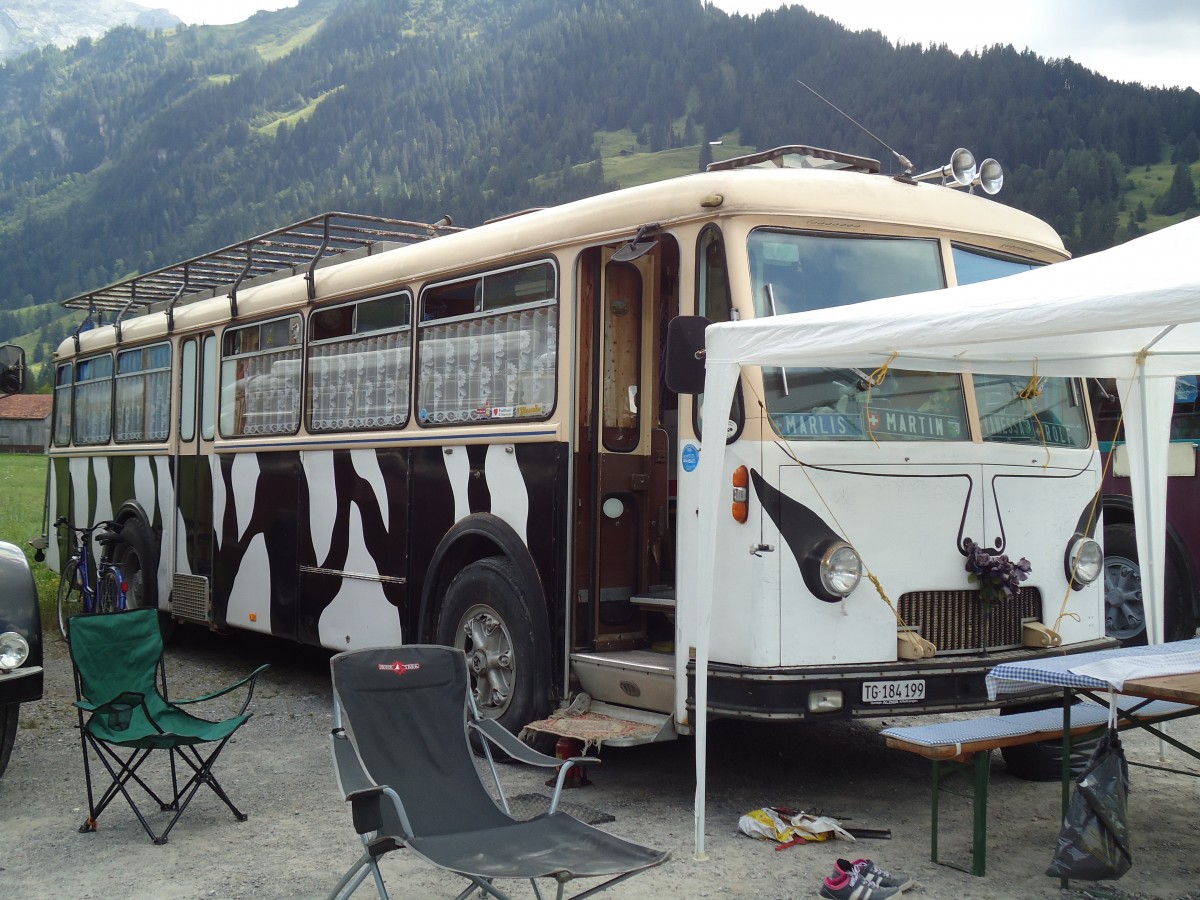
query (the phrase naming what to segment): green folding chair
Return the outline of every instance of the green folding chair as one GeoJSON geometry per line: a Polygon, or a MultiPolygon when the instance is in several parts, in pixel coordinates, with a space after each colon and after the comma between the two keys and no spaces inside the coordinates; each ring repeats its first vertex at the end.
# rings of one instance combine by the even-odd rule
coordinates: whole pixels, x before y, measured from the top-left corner
{"type": "Polygon", "coordinates": [[[166,844],[169,834],[202,784],[209,786],[241,822],[247,818],[230,799],[212,773],[213,764],[233,734],[250,718],[249,707],[256,679],[268,666],[262,665],[249,676],[218,691],[191,699],[168,701],[165,664],[157,610],[144,608],[113,613],[75,616],[70,623],[70,644],[90,814],[79,829],[81,833],[96,831],[98,817],[118,795],[124,796],[144,829],[156,844],[166,844]],[[217,721],[198,717],[182,707],[217,698],[245,685],[245,700],[235,716],[217,721]],[[156,750],[166,750],[170,762],[171,795],[165,800],[138,772],[156,750]],[[135,784],[165,811],[174,810],[174,816],[157,835],[129,790],[135,784]],[[89,750],[93,750],[112,780],[97,799],[89,750]],[[177,763],[182,763],[192,774],[181,786],[177,763]]]}

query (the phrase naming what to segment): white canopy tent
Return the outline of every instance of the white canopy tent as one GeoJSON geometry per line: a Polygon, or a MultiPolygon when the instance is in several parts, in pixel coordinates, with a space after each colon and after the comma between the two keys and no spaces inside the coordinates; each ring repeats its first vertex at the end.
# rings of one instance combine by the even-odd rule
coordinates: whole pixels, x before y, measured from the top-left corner
{"type": "Polygon", "coordinates": [[[1176,375],[1200,373],[1200,219],[1196,218],[1096,254],[1001,279],[961,287],[752,321],[715,324],[706,329],[706,369],[699,476],[701,491],[698,559],[713,567],[699,576],[696,616],[696,856],[703,859],[707,721],[707,684],[713,579],[716,562],[716,512],[720,503],[727,417],[741,365],[855,367],[869,371],[884,365],[899,369],[1018,375],[1103,377],[1116,378],[1124,414],[1149,642],[1162,643],[1167,449],[1176,375]]]}

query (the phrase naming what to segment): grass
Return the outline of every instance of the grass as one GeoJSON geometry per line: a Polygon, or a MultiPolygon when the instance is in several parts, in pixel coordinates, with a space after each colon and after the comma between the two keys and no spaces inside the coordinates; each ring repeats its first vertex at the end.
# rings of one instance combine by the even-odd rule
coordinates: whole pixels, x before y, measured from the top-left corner
{"type": "Polygon", "coordinates": [[[0,538],[22,548],[30,562],[38,592],[44,630],[58,628],[55,608],[59,578],[46,564],[35,562],[29,540],[43,533],[44,500],[47,470],[47,458],[39,454],[0,454],[0,538]]]}

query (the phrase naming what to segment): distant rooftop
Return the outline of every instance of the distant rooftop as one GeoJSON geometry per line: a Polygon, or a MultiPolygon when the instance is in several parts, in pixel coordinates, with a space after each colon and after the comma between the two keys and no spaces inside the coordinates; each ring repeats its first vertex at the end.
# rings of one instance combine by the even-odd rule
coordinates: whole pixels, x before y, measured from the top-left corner
{"type": "Polygon", "coordinates": [[[53,396],[46,394],[16,394],[5,397],[0,397],[0,420],[43,420],[52,414],[53,396]]]}

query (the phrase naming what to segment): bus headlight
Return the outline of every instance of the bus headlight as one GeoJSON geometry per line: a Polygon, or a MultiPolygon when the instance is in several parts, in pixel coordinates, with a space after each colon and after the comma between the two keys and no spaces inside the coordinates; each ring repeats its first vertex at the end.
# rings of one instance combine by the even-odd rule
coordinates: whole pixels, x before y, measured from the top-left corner
{"type": "Polygon", "coordinates": [[[0,670],[7,671],[17,668],[25,662],[29,655],[29,644],[20,634],[11,631],[0,634],[0,670]]]}
{"type": "Polygon", "coordinates": [[[1077,590],[1095,581],[1103,570],[1104,557],[1102,548],[1097,541],[1089,537],[1077,535],[1069,544],[1065,560],[1067,578],[1073,589],[1077,590]]]}
{"type": "Polygon", "coordinates": [[[820,576],[822,587],[836,599],[843,599],[855,589],[860,580],[862,572],[862,565],[860,557],[854,548],[844,541],[833,541],[825,549],[820,560],[820,576]]]}

